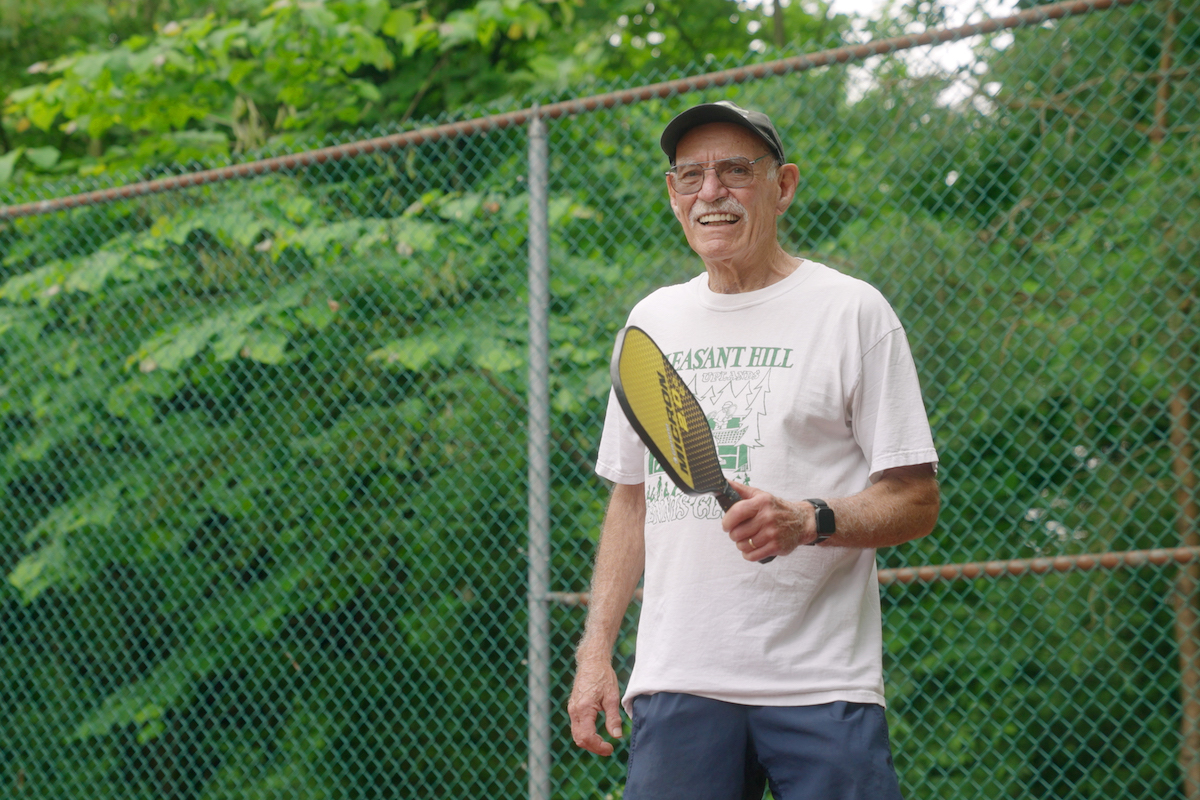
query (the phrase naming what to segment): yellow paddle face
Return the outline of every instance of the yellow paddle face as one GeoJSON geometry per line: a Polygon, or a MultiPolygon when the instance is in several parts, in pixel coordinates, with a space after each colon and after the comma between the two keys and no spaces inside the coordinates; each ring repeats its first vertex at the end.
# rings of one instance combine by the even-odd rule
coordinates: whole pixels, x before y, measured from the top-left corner
{"type": "Polygon", "coordinates": [[[611,371],[619,402],[645,444],[676,484],[685,492],[696,494],[722,491],[728,485],[720,469],[719,461],[707,419],[699,403],[650,337],[637,327],[629,327],[620,332],[611,371]]]}

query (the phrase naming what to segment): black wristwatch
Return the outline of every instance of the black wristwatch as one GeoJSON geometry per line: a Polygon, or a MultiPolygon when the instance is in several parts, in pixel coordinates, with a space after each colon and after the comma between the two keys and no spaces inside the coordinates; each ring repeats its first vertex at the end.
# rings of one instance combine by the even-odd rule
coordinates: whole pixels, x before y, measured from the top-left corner
{"type": "Polygon", "coordinates": [[[823,499],[808,499],[804,501],[814,506],[816,524],[817,538],[808,545],[816,545],[830,538],[836,531],[834,511],[823,499]]]}

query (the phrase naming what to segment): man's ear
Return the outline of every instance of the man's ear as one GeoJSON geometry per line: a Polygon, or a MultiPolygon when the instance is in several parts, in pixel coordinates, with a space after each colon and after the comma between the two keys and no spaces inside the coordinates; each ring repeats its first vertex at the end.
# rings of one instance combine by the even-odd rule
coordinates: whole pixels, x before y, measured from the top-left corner
{"type": "Polygon", "coordinates": [[[797,164],[789,163],[779,167],[777,179],[780,190],[780,196],[777,206],[777,215],[782,215],[790,205],[798,189],[799,177],[799,170],[797,164]]]}
{"type": "Polygon", "coordinates": [[[667,179],[668,195],[671,208],[677,219],[682,223],[683,221],[677,203],[676,197],[674,193],[670,188],[669,179],[667,179]]]}

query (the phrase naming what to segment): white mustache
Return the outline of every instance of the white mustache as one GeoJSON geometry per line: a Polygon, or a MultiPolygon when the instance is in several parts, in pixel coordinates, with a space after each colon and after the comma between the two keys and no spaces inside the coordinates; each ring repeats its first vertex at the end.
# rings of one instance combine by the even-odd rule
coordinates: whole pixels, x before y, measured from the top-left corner
{"type": "Polygon", "coordinates": [[[722,197],[716,203],[710,204],[705,201],[697,200],[690,210],[690,219],[694,224],[702,215],[717,213],[730,213],[745,216],[747,212],[744,206],[733,197],[722,197]]]}

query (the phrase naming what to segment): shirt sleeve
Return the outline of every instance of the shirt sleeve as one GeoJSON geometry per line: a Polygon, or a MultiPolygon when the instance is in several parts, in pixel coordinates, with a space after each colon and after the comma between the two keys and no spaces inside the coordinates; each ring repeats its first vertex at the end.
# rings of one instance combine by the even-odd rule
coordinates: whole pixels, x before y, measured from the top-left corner
{"type": "Polygon", "coordinates": [[[921,393],[918,375],[903,328],[896,328],[886,334],[862,356],[861,374],[852,398],[852,426],[855,438],[867,459],[872,483],[876,482],[884,471],[891,468],[929,463],[936,469],[938,459],[921,393]]]}
{"type": "Polygon", "coordinates": [[[646,449],[621,408],[614,391],[610,390],[609,398],[595,471],[602,477],[619,484],[637,484],[645,481],[646,449]]]}

